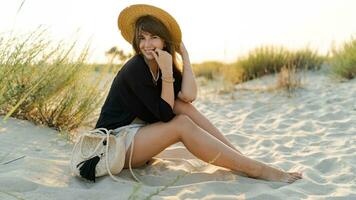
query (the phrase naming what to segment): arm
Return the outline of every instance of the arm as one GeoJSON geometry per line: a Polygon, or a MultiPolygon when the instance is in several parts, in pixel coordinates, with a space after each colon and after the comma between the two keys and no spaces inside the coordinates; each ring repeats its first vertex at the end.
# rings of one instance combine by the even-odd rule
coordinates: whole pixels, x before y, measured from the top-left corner
{"type": "Polygon", "coordinates": [[[193,70],[192,69],[189,57],[189,55],[183,43],[181,43],[179,53],[182,57],[183,63],[183,68],[182,81],[181,92],[178,93],[178,98],[186,102],[191,102],[195,100],[197,96],[197,86],[193,70]]]}
{"type": "Polygon", "coordinates": [[[169,81],[165,81],[165,80],[167,77],[168,76],[162,73],[162,77],[165,77],[162,80],[162,85],[161,98],[165,100],[171,107],[173,110],[174,106],[174,100],[175,102],[174,95],[173,82],[169,81]]]}
{"type": "Polygon", "coordinates": [[[119,82],[120,86],[120,94],[122,102],[125,106],[127,110],[131,112],[141,119],[150,123],[158,121],[168,122],[175,116],[172,109],[171,105],[166,98],[169,91],[164,91],[158,92],[156,87],[152,81],[151,75],[144,60],[141,56],[135,56],[137,58],[130,62],[122,69],[120,74],[121,82],[119,82]]]}
{"type": "Polygon", "coordinates": [[[161,98],[165,100],[171,107],[173,110],[175,101],[174,96],[174,92],[173,81],[174,83],[173,74],[172,57],[168,52],[158,49],[156,49],[154,53],[153,51],[152,53],[162,73],[162,85],[161,98]]]}
{"type": "Polygon", "coordinates": [[[157,93],[155,88],[150,77],[145,77],[145,74],[139,74],[143,72],[141,72],[136,70],[129,74],[132,76],[126,76],[126,84],[128,85],[129,89],[127,93],[123,93],[124,96],[125,106],[138,117],[143,120],[151,123],[151,122],[156,120],[166,122],[170,121],[175,115],[170,104],[166,100],[162,98],[163,90],[161,96],[157,93]]]}

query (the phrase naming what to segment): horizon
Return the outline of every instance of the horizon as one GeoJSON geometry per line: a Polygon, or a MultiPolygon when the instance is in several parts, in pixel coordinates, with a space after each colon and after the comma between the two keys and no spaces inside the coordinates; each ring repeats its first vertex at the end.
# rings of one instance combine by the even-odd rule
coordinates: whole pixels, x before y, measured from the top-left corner
{"type": "MultiPolygon", "coordinates": [[[[224,62],[232,62],[257,47],[269,45],[285,47],[291,49],[298,49],[306,47],[316,50],[321,54],[326,54],[331,48],[333,44],[337,46],[355,36],[356,30],[356,23],[352,23],[356,17],[356,13],[352,11],[356,6],[356,1],[348,0],[339,0],[285,1],[281,0],[261,1],[256,0],[248,1],[228,1],[223,0],[218,3],[203,1],[195,1],[185,4],[175,1],[151,0],[144,2],[162,8],[171,14],[179,22],[183,35],[183,41],[188,50],[192,62],[195,63],[212,60],[224,62]],[[204,9],[196,9],[204,6],[204,9]]],[[[78,39],[79,48],[90,40],[92,53],[88,61],[102,63],[106,62],[105,52],[115,45],[126,52],[131,52],[131,47],[121,36],[116,25],[117,16],[122,9],[129,5],[142,2],[143,1],[120,1],[108,0],[104,3],[96,1],[87,2],[82,0],[73,1],[65,0],[60,1],[30,0],[9,0],[0,6],[0,19],[8,19],[0,24],[0,33],[11,31],[18,33],[24,33],[32,31],[37,27],[41,25],[48,28],[50,36],[55,40],[67,40],[78,39]]]]}

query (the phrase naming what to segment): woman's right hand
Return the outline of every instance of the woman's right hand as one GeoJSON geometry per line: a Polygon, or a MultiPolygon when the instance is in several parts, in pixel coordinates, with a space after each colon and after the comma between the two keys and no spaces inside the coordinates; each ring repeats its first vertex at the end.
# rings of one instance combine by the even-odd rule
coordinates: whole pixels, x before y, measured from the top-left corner
{"type": "Polygon", "coordinates": [[[172,76],[173,72],[173,65],[172,58],[171,54],[170,54],[166,51],[156,48],[154,52],[152,52],[152,56],[153,55],[155,59],[158,64],[158,65],[162,72],[162,75],[167,76],[172,76]]]}

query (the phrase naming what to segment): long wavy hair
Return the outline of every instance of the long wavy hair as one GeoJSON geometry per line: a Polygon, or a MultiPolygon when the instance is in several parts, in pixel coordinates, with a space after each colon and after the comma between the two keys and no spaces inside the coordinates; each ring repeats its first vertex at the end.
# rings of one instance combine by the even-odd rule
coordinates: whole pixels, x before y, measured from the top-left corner
{"type": "Polygon", "coordinates": [[[172,38],[171,35],[169,31],[163,23],[156,18],[152,16],[148,15],[140,17],[136,22],[135,27],[135,33],[132,44],[134,50],[136,55],[140,54],[139,41],[139,37],[141,32],[147,32],[153,35],[156,35],[163,39],[163,40],[165,44],[163,50],[166,51],[171,54],[173,63],[173,72],[174,74],[179,76],[179,78],[182,78],[182,73],[178,66],[180,66],[178,61],[177,60],[176,54],[177,50],[175,49],[180,45],[174,43],[171,38],[172,38]]]}

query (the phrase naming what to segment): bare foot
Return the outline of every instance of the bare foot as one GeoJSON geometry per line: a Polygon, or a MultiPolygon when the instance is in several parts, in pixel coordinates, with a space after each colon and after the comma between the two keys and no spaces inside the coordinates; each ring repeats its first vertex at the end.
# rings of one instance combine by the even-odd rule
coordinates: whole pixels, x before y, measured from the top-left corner
{"type": "Polygon", "coordinates": [[[261,176],[255,178],[258,178],[271,181],[276,181],[288,183],[292,183],[297,180],[302,178],[302,173],[296,172],[285,172],[281,170],[265,165],[264,164],[262,171],[261,176]]]}

